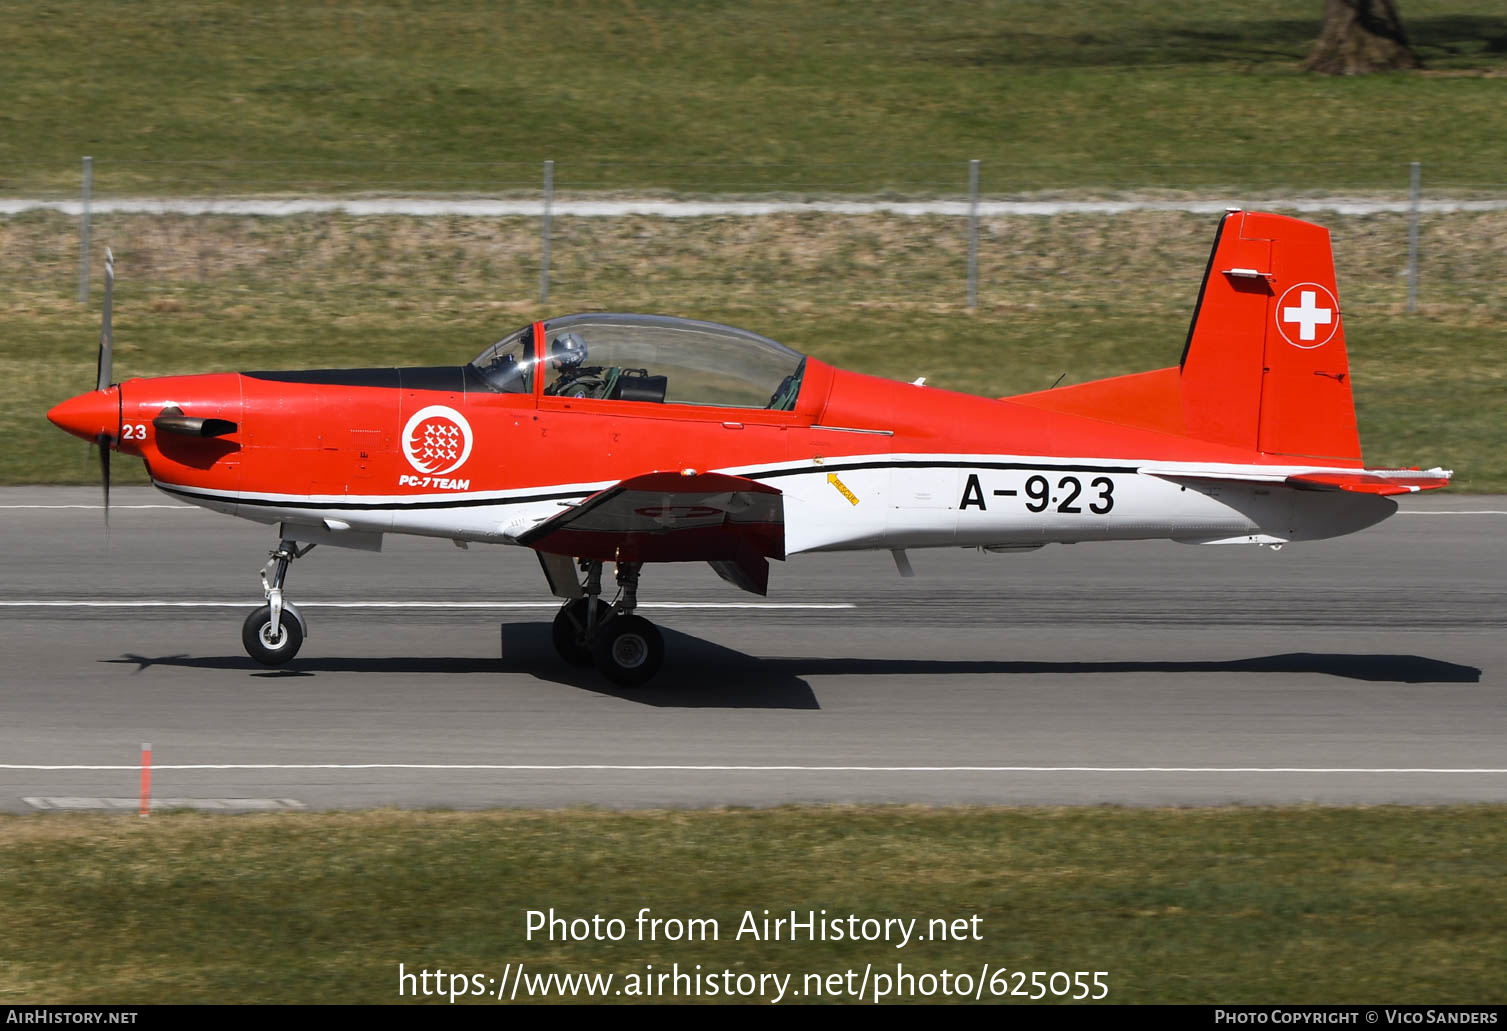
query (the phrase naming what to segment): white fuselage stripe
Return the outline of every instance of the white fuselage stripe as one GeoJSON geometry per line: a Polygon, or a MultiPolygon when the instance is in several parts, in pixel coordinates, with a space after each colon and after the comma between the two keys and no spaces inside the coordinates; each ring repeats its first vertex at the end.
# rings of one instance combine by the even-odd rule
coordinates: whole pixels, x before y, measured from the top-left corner
{"type": "MultiPolygon", "coordinates": [[[[1225,477],[1243,476],[1278,483],[1292,475],[1320,473],[1354,474],[1358,468],[1316,464],[1272,465],[1156,461],[1107,457],[1021,455],[986,453],[861,453],[823,458],[819,463],[807,459],[721,468],[712,471],[755,479],[846,471],[857,465],[875,468],[935,468],[1004,466],[1022,469],[1060,470],[1073,468],[1096,469],[1112,472],[1225,477]]],[[[583,496],[611,487],[618,481],[547,484],[488,491],[463,491],[402,495],[306,495],[222,490],[181,485],[154,480],[154,485],[166,491],[223,501],[274,506],[284,504],[302,507],[351,506],[400,509],[411,506],[479,505],[489,501],[504,504],[524,499],[572,495],[583,496]]]]}
{"type": "MultiPolygon", "coordinates": [[[[1507,510],[1478,510],[1428,511],[1403,509],[1395,514],[1405,516],[1507,516],[1507,510]]],[[[14,505],[0,505],[0,510],[103,510],[106,506],[94,504],[18,504],[14,505]]],[[[203,507],[196,505],[138,504],[136,505],[111,505],[109,511],[146,510],[164,510],[190,512],[204,511],[203,507]]]]}

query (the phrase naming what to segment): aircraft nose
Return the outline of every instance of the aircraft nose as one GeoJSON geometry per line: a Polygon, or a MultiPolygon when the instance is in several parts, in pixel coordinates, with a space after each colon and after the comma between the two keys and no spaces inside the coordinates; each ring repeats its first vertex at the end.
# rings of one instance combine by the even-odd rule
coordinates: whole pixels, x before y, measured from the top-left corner
{"type": "Polygon", "coordinates": [[[94,441],[102,434],[107,434],[114,440],[119,441],[120,423],[120,392],[118,386],[112,386],[107,389],[93,391],[73,397],[57,405],[47,413],[48,419],[58,427],[85,440],[94,441]]]}

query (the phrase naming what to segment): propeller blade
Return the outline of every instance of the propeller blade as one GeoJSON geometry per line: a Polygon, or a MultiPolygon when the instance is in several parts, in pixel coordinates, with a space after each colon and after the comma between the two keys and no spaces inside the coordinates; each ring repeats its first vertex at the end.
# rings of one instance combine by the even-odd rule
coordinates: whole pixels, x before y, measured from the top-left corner
{"type": "Polygon", "coordinates": [[[99,449],[101,478],[103,490],[103,498],[105,521],[108,530],[109,520],[110,475],[110,459],[112,439],[111,435],[107,433],[100,433],[95,442],[99,449]]]}
{"type": "Polygon", "coordinates": [[[112,312],[113,298],[114,272],[113,252],[107,247],[105,262],[105,290],[102,314],[102,323],[98,359],[98,377],[97,389],[104,390],[111,386],[113,366],[113,316],[112,312]]]}

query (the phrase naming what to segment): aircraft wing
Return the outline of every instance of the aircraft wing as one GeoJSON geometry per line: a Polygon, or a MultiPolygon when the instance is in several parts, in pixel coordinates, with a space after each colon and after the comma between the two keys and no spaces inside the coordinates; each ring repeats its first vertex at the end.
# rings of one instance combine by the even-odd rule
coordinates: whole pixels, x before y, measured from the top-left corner
{"type": "Polygon", "coordinates": [[[628,478],[581,501],[520,534],[517,541],[539,552],[553,586],[559,577],[551,572],[551,556],[620,562],[708,561],[722,578],[745,590],[762,595],[767,592],[768,558],[785,559],[783,496],[778,489],[753,480],[723,474],[658,472],[628,478]]]}

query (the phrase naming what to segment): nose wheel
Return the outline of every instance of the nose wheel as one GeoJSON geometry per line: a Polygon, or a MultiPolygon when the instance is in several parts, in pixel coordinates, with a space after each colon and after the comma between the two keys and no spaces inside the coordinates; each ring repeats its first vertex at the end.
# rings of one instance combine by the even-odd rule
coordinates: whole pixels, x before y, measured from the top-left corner
{"type": "Polygon", "coordinates": [[[303,641],[303,634],[298,622],[286,615],[275,625],[273,621],[270,603],[252,611],[243,624],[242,633],[243,645],[251,658],[263,665],[273,667],[284,665],[296,655],[303,641]]]}
{"type": "Polygon", "coordinates": [[[274,667],[285,665],[295,657],[307,635],[306,623],[297,607],[284,599],[283,588],[291,561],[307,554],[315,545],[310,543],[300,548],[296,541],[284,538],[276,549],[269,553],[269,560],[262,570],[261,577],[266,604],[252,611],[243,624],[242,641],[247,654],[255,661],[265,666],[274,667]]]}
{"type": "Polygon", "coordinates": [[[603,676],[620,686],[637,687],[651,679],[660,668],[664,654],[663,639],[657,627],[650,621],[634,614],[640,563],[618,563],[616,576],[620,589],[619,600],[610,605],[600,599],[602,562],[582,560],[584,597],[566,602],[556,615],[552,628],[552,640],[557,651],[567,663],[577,666],[594,665],[603,676]]]}

